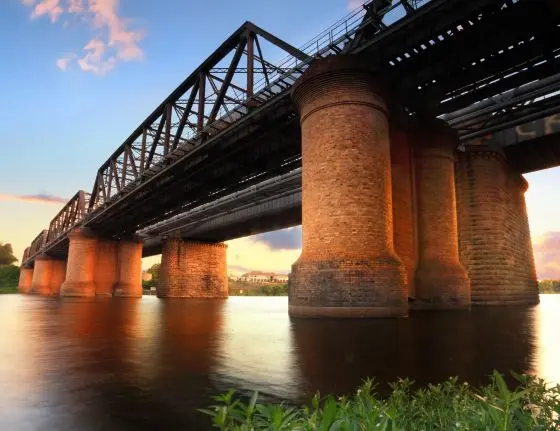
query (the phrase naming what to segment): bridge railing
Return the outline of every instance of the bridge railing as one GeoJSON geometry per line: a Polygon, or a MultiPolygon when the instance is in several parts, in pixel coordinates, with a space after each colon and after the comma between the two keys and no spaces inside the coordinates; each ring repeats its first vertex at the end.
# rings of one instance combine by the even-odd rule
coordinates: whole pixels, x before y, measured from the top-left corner
{"type": "Polygon", "coordinates": [[[48,230],[44,229],[46,230],[42,230],[32,242],[30,247],[29,248],[28,247],[29,251],[27,258],[29,258],[33,257],[39,253],[46,243],[47,242],[48,230]]]}
{"type": "Polygon", "coordinates": [[[27,247],[24,251],[22,259],[22,265],[29,257],[30,251],[30,247],[27,247]]]}
{"type": "Polygon", "coordinates": [[[197,148],[200,144],[222,132],[257,108],[289,90],[293,84],[307,69],[314,58],[337,54],[351,47],[350,43],[364,27],[374,23],[377,32],[430,0],[399,0],[393,5],[377,10],[375,1],[370,1],[330,27],[300,49],[296,48],[249,22],[245,23],[212,54],[166,99],[144,121],[98,170],[94,184],[89,205],[90,213],[134,189],[140,183],[155,175],[171,163],[197,148]]]}
{"type": "Polygon", "coordinates": [[[47,240],[45,245],[51,243],[66,233],[83,220],[87,213],[90,194],[80,190],[73,196],[58,214],[54,217],[49,226],[47,240]]]}

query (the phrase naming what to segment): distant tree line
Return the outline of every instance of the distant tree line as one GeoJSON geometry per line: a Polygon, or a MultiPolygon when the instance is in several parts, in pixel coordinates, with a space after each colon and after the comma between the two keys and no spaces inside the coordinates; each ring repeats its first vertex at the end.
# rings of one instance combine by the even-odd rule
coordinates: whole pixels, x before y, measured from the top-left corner
{"type": "Polygon", "coordinates": [[[17,286],[19,281],[19,266],[13,265],[18,259],[14,255],[12,245],[8,243],[6,244],[0,242],[0,288],[13,288],[17,286]]]}
{"type": "Polygon", "coordinates": [[[159,281],[160,263],[155,263],[157,264],[152,265],[146,272],[152,275],[152,279],[150,280],[143,280],[142,283],[143,289],[149,289],[156,286],[158,281],[159,281]]]}
{"type": "Polygon", "coordinates": [[[560,293],[560,280],[542,280],[538,282],[539,288],[539,292],[542,293],[549,293],[547,294],[554,293],[560,293]]]}
{"type": "Polygon", "coordinates": [[[230,279],[228,283],[229,295],[232,296],[288,296],[288,287],[287,283],[269,283],[262,285],[257,283],[242,281],[235,281],[230,279]]]}

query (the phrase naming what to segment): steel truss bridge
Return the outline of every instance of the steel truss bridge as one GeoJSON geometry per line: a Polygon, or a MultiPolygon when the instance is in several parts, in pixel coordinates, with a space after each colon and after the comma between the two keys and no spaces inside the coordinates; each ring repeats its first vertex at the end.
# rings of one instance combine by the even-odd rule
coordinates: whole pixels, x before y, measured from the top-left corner
{"type": "MultiPolygon", "coordinates": [[[[260,190],[274,178],[284,185],[274,192],[270,188],[254,202],[246,201],[245,205],[266,205],[265,199],[287,193],[297,200],[297,171],[301,164],[299,119],[290,98],[290,88],[315,59],[332,55],[362,54],[384,75],[395,101],[394,111],[410,117],[421,114],[443,117],[457,129],[465,142],[560,112],[560,4],[555,0],[400,0],[381,10],[371,0],[298,49],[249,22],[244,23],[151,113],[98,169],[91,194],[79,191],[24,252],[23,265],[29,264],[40,254],[65,255],[68,247],[67,235],[73,227],[88,226],[106,237],[125,238],[137,233],[161,232],[162,222],[167,221],[173,230],[177,228],[177,217],[191,227],[211,205],[222,205],[234,196],[254,186],[260,190]]],[[[286,223],[261,220],[262,230],[296,224],[297,205],[285,213],[286,223]]],[[[146,254],[158,251],[158,240],[146,238],[146,254]]],[[[541,150],[560,157],[560,149],[541,145],[541,150]]],[[[235,234],[257,233],[246,225],[235,234]]],[[[213,237],[228,237],[221,226],[222,234],[213,233],[213,237]]],[[[523,161],[524,151],[518,151],[516,157],[523,161]]]]}

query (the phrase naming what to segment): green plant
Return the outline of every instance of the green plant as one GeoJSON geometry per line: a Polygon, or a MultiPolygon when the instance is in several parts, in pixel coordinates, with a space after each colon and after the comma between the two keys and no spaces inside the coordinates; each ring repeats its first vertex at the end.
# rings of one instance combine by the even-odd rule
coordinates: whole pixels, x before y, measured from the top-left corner
{"type": "Polygon", "coordinates": [[[5,266],[0,266],[0,287],[10,287],[17,286],[19,282],[19,274],[20,270],[18,266],[12,265],[5,266]]]}
{"type": "Polygon", "coordinates": [[[310,405],[298,408],[284,404],[257,404],[258,393],[254,394],[248,403],[241,402],[232,389],[226,394],[213,397],[217,404],[200,411],[211,417],[213,426],[221,430],[243,431],[254,430],[348,431],[375,430],[391,431],[406,430],[524,430],[560,430],[560,386],[548,387],[543,380],[530,376],[514,375],[520,384],[514,389],[509,389],[501,375],[495,371],[488,385],[478,389],[452,378],[445,382],[418,389],[413,389],[413,382],[409,380],[400,380],[391,385],[391,395],[382,398],[376,394],[374,380],[366,380],[353,396],[335,399],[332,395],[322,399],[317,393],[313,398],[310,405]]]}

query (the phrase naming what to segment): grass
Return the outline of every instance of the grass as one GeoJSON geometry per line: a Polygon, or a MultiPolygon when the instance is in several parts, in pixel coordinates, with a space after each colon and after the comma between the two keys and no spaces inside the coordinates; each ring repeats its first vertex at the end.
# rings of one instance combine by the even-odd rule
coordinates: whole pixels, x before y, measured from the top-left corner
{"type": "Polygon", "coordinates": [[[323,399],[317,393],[309,406],[295,407],[284,404],[259,404],[257,392],[246,404],[233,391],[214,397],[216,404],[200,411],[209,416],[214,427],[221,430],[242,431],[259,430],[344,431],[381,430],[386,431],[417,430],[485,430],[511,431],[540,430],[560,430],[560,385],[549,387],[543,380],[530,376],[514,375],[520,384],[513,390],[508,388],[502,376],[495,371],[488,385],[481,388],[475,388],[454,378],[442,383],[414,390],[411,380],[401,380],[391,385],[392,393],[386,397],[377,396],[373,380],[366,380],[353,396],[336,398],[329,396],[323,399]]]}
{"type": "Polygon", "coordinates": [[[18,291],[17,286],[4,287],[0,286],[0,294],[7,294],[18,293],[18,291]]]}

